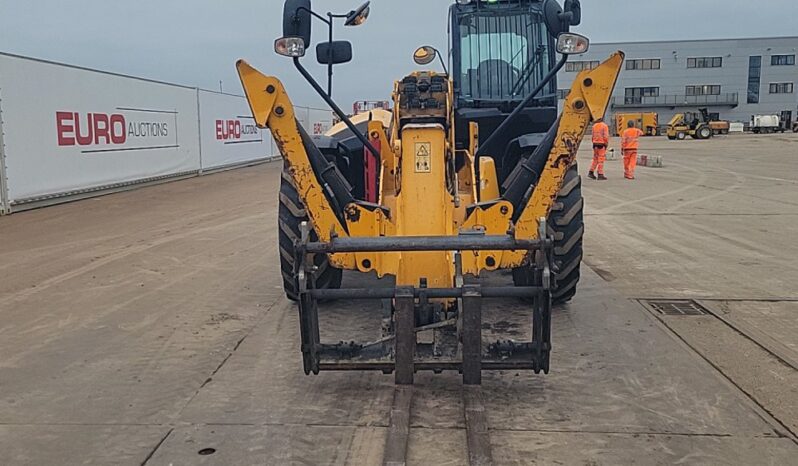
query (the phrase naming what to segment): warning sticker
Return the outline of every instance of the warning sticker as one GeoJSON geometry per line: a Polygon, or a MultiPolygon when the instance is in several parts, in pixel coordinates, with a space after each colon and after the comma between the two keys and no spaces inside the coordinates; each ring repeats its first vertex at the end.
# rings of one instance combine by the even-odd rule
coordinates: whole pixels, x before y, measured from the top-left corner
{"type": "Polygon", "coordinates": [[[427,173],[431,172],[431,159],[430,155],[431,149],[431,143],[427,142],[415,143],[415,172],[420,173],[427,173]]]}

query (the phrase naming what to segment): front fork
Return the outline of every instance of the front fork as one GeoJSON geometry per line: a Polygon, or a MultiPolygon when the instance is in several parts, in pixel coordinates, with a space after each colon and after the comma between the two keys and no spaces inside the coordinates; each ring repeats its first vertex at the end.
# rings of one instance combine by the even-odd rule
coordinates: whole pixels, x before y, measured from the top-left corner
{"type": "Polygon", "coordinates": [[[298,286],[301,347],[305,374],[317,374],[322,370],[375,370],[395,374],[396,384],[412,384],[414,373],[420,370],[428,370],[438,373],[448,369],[462,372],[464,385],[480,385],[482,370],[532,370],[536,373],[548,373],[551,347],[551,268],[554,239],[546,236],[546,220],[540,219],[540,240],[517,240],[509,236],[487,236],[465,235],[449,237],[341,238],[334,238],[328,243],[310,243],[310,227],[303,222],[301,236],[295,246],[295,277],[298,286]],[[316,268],[312,256],[322,253],[365,252],[454,251],[456,276],[454,288],[432,288],[403,286],[392,288],[341,289],[314,289],[316,268]],[[317,301],[329,299],[358,299],[389,300],[392,304],[392,333],[370,342],[341,342],[333,344],[321,343],[317,301]],[[460,251],[475,251],[480,250],[527,250],[535,258],[533,287],[489,287],[464,283],[461,266],[457,265],[460,251]],[[482,303],[484,298],[510,298],[532,298],[531,341],[502,340],[485,346],[482,341],[482,303]],[[437,312],[430,313],[431,300],[451,299],[459,302],[455,315],[437,312]],[[433,343],[418,343],[417,333],[431,329],[435,337],[433,343]],[[430,324],[421,315],[436,316],[430,324]]]}

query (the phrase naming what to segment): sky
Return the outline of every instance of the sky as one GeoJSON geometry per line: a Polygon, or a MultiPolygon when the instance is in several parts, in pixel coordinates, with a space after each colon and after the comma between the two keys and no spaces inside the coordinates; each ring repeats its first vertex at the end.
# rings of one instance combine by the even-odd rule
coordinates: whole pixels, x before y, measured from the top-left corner
{"type": "MultiPolygon", "coordinates": [[[[282,32],[282,0],[0,0],[0,51],[208,89],[222,89],[226,92],[242,94],[234,66],[236,59],[244,58],[265,73],[281,77],[296,105],[324,106],[293,67],[291,60],[274,55],[273,42],[282,32]]],[[[792,0],[582,0],[583,23],[573,31],[589,36],[593,42],[608,42],[780,36],[797,36],[798,1],[792,0]]],[[[335,32],[337,39],[353,41],[354,61],[335,67],[334,98],[345,110],[356,100],[381,100],[389,97],[394,81],[417,68],[412,59],[413,50],[420,45],[432,45],[445,52],[447,45],[447,8],[454,0],[372,0],[371,17],[360,27],[345,27],[338,22],[335,32]]],[[[313,9],[319,12],[346,13],[364,0],[314,0],[313,9]]],[[[326,69],[315,62],[315,54],[309,53],[304,62],[320,82],[326,82],[326,69]]],[[[313,31],[313,43],[325,40],[327,26],[317,21],[313,31]]]]}

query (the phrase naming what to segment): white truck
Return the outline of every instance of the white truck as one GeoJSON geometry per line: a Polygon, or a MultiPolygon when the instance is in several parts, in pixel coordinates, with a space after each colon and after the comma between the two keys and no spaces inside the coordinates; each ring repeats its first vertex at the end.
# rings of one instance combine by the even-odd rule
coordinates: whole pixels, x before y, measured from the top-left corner
{"type": "Polygon", "coordinates": [[[750,128],[752,132],[756,134],[763,133],[772,133],[779,132],[783,133],[785,129],[781,124],[780,116],[776,115],[753,115],[751,119],[750,128]]]}

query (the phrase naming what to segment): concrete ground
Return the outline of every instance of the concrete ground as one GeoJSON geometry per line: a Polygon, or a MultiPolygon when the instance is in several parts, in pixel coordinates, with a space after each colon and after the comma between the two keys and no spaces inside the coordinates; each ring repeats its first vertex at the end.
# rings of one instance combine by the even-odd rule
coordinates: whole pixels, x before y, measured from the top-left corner
{"type": "MultiPolygon", "coordinates": [[[[141,465],[230,464],[380,464],[393,390],[393,377],[372,373],[305,375],[301,372],[295,307],[282,297],[276,250],[276,210],[279,164],[270,164],[2,217],[0,220],[0,464],[120,464],[141,465]]],[[[798,246],[791,240],[798,217],[798,136],[728,136],[708,141],[643,140],[643,152],[664,157],[665,168],[639,168],[636,182],[622,180],[619,162],[608,162],[609,182],[584,182],[587,205],[586,269],[578,298],[554,313],[552,373],[547,376],[511,372],[485,375],[486,406],[495,461],[499,464],[798,464],[798,265],[798,246]],[[707,309],[704,316],[665,316],[640,299],[693,299],[707,309]]],[[[463,464],[466,456],[459,376],[421,374],[411,413],[410,464],[463,464]]],[[[364,304],[350,310],[340,301],[322,308],[322,322],[340,333],[353,321],[362,333],[378,325],[364,304]]],[[[523,306],[513,300],[492,304],[486,318],[497,328],[522,316],[523,306]]],[[[583,173],[590,153],[580,152],[583,173]]],[[[354,284],[361,277],[346,275],[345,283],[354,284]]]]}

